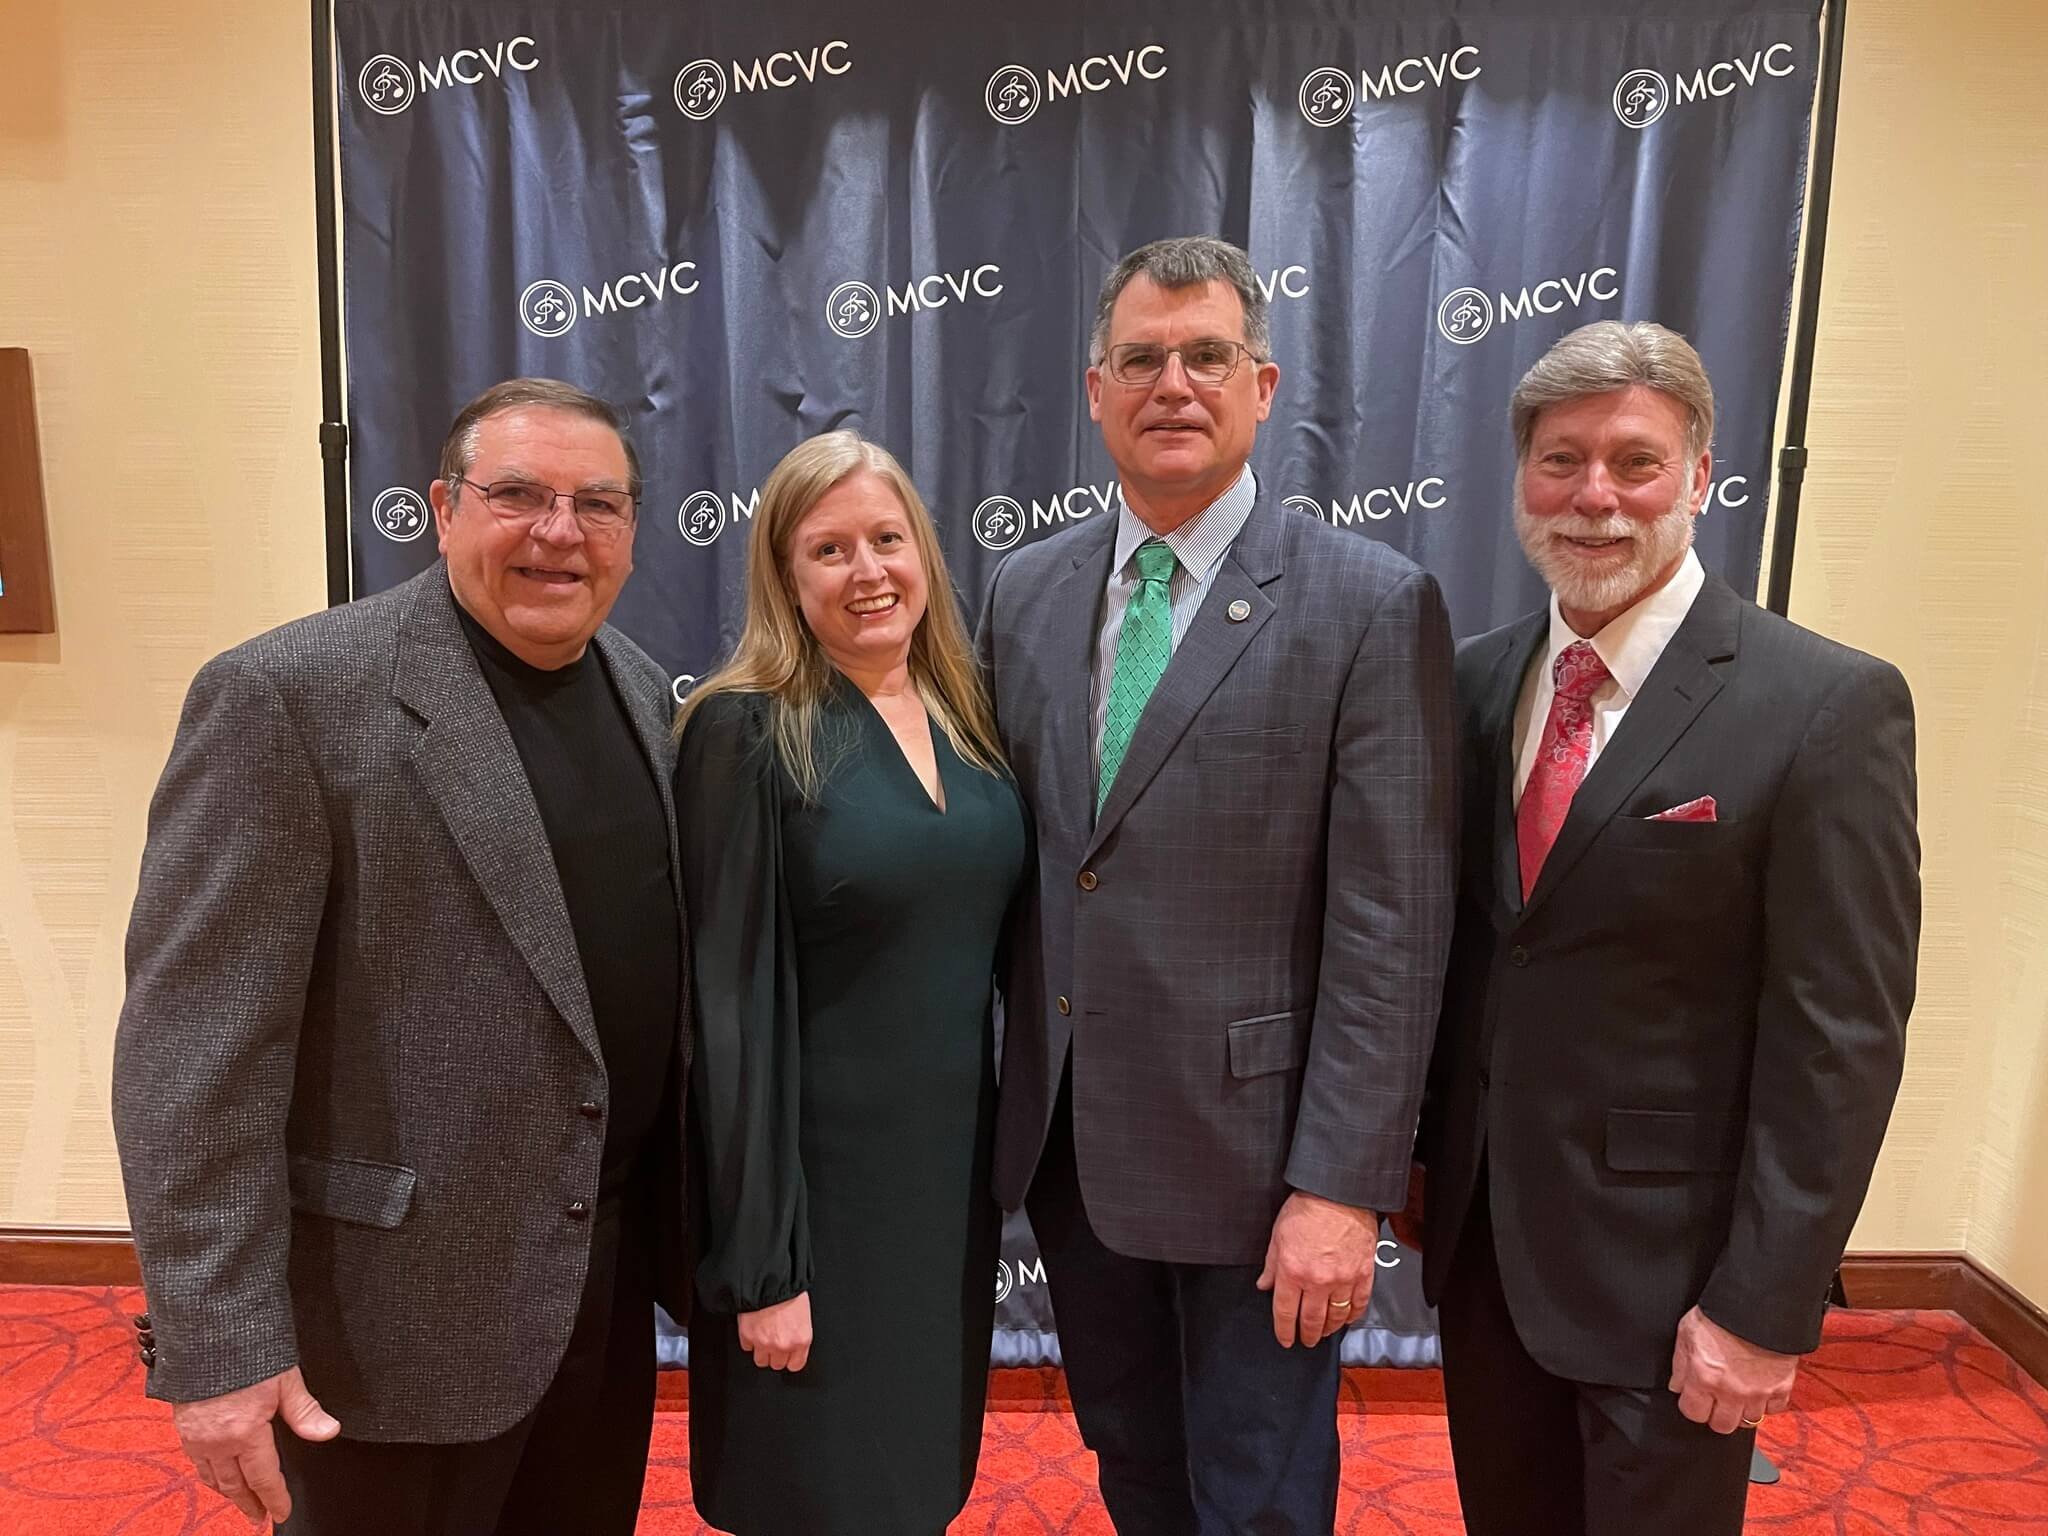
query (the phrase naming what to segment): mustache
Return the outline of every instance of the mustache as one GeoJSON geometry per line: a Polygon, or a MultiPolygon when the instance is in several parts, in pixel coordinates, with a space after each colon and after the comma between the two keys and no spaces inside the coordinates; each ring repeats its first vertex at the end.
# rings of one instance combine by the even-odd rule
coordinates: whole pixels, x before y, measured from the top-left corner
{"type": "Polygon", "coordinates": [[[1556,537],[1597,540],[1629,537],[1639,531],[1639,526],[1623,515],[1594,518],[1578,516],[1563,516],[1547,520],[1544,525],[1544,532],[1556,537]]]}

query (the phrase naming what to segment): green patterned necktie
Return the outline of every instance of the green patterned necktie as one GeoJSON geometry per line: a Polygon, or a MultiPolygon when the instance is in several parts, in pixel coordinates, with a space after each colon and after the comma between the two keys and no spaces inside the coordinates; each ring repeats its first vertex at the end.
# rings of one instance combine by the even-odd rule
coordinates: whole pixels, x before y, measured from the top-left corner
{"type": "Polygon", "coordinates": [[[1172,649],[1172,613],[1169,582],[1178,562],[1174,553],[1160,538],[1143,541],[1133,554],[1139,579],[1122,616],[1100,756],[1097,807],[1099,813],[1123,761],[1143,709],[1169,661],[1172,649]]]}

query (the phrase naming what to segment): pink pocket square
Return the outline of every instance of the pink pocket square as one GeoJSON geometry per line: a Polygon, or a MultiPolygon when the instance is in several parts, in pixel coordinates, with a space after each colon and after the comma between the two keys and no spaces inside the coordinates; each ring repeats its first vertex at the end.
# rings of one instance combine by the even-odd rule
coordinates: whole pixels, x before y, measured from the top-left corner
{"type": "Polygon", "coordinates": [[[1646,819],[1654,821],[1693,822],[1717,822],[1716,802],[1710,794],[1667,809],[1646,819]]]}

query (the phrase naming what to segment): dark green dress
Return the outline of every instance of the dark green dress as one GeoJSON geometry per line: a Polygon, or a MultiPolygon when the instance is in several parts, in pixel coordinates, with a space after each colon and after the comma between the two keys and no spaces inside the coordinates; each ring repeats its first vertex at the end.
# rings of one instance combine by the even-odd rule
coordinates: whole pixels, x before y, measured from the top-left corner
{"type": "Polygon", "coordinates": [[[989,1191],[994,1089],[991,995],[998,940],[1027,855],[1024,817],[1012,783],[964,764],[935,723],[931,729],[946,808],[936,808],[877,710],[842,679],[818,722],[826,780],[816,805],[805,805],[773,750],[771,702],[761,695],[718,695],[693,715],[681,743],[677,800],[697,1005],[690,1111],[701,1258],[690,1335],[691,1476],[697,1508],[712,1525],[747,1536],[937,1536],[966,1501],[978,1457],[989,1359],[999,1222],[989,1191]],[[738,1348],[735,1317],[809,1290],[815,1343],[802,1373],[763,1370],[738,1348]]]}

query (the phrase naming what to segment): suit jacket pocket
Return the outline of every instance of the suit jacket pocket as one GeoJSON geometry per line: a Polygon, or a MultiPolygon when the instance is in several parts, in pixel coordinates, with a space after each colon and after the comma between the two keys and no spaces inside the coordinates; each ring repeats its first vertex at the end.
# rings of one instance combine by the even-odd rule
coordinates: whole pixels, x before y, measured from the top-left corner
{"type": "Polygon", "coordinates": [[[1608,1109],[1605,1119],[1605,1161],[1613,1171],[1667,1173],[1675,1172],[1732,1173],[1740,1166],[1743,1120],[1733,1115],[1636,1109],[1608,1109]]]}
{"type": "Polygon", "coordinates": [[[1738,824],[1731,820],[1708,822],[1661,821],[1648,818],[1615,817],[1599,832],[1598,842],[1610,847],[1681,852],[1715,851],[1727,846],[1738,824]]]}
{"type": "Polygon", "coordinates": [[[1247,1079],[1296,1067],[1306,1059],[1308,1039],[1307,1010],[1292,1010],[1233,1021],[1227,1025],[1229,1065],[1233,1078],[1247,1079]]]}
{"type": "Polygon", "coordinates": [[[1271,728],[1221,730],[1202,732],[1195,737],[1195,755],[1198,762],[1213,762],[1298,755],[1302,749],[1304,734],[1302,724],[1293,723],[1271,728]]]}
{"type": "Polygon", "coordinates": [[[292,1155],[287,1164],[292,1209],[350,1223],[384,1229],[396,1228],[410,1211],[416,1190],[417,1172],[404,1166],[356,1160],[292,1155]]]}

